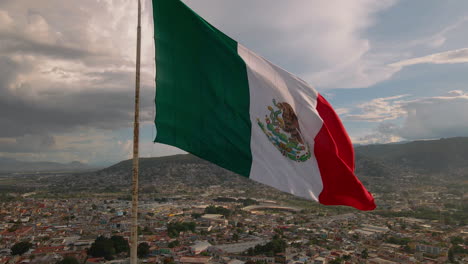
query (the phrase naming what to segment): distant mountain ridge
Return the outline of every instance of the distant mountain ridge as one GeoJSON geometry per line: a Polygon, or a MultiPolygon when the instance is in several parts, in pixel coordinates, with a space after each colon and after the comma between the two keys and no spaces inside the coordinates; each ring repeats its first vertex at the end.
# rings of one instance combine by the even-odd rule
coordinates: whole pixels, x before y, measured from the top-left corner
{"type": "MultiPolygon", "coordinates": [[[[360,146],[355,148],[356,156],[356,174],[370,190],[397,190],[406,184],[410,185],[418,184],[422,181],[431,181],[456,182],[467,178],[468,160],[468,138],[451,138],[428,141],[420,141],[398,144],[391,144],[360,146]]],[[[140,159],[140,184],[149,190],[156,188],[164,188],[177,189],[177,186],[186,186],[183,188],[204,188],[215,185],[222,185],[226,187],[243,189],[252,187],[256,190],[268,190],[265,186],[251,181],[190,154],[182,154],[180,155],[140,159]]],[[[131,185],[132,160],[125,160],[107,168],[93,172],[82,173],[63,177],[57,186],[68,187],[70,190],[84,188],[100,189],[104,191],[109,188],[126,189],[131,185]]]]}
{"type": "Polygon", "coordinates": [[[423,173],[434,173],[449,172],[461,169],[468,168],[468,137],[458,137],[454,138],[445,138],[437,140],[432,140],[416,141],[399,144],[388,144],[360,146],[355,148],[357,161],[364,158],[372,159],[377,162],[382,162],[390,166],[408,169],[423,173]]]}
{"type": "Polygon", "coordinates": [[[90,170],[93,168],[86,164],[76,161],[68,163],[46,162],[31,162],[21,161],[14,159],[8,158],[4,158],[0,157],[0,172],[44,172],[67,171],[77,171],[90,170]]]}

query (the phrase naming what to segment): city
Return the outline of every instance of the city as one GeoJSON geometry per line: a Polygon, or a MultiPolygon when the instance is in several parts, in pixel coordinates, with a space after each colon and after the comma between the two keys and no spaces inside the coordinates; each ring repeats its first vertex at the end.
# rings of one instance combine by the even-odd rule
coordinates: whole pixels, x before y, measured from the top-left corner
{"type": "MultiPolygon", "coordinates": [[[[139,211],[139,254],[141,263],[174,263],[191,264],[214,263],[227,264],[256,263],[301,264],[318,263],[400,263],[463,263],[467,261],[468,226],[466,226],[464,198],[442,186],[414,186],[392,194],[374,193],[380,207],[374,212],[362,212],[346,207],[329,207],[303,200],[233,175],[232,180],[209,178],[210,184],[199,179],[199,184],[181,182],[165,174],[167,169],[175,174],[186,174],[185,179],[194,178],[194,171],[203,174],[211,171],[219,173],[224,171],[205,162],[182,156],[187,164],[178,163],[179,171],[173,165],[159,162],[159,167],[148,167],[151,160],[142,161],[143,167],[142,175],[147,175],[151,171],[164,175],[167,181],[156,179],[150,184],[143,178],[139,211]]],[[[43,173],[37,178],[48,179],[44,185],[31,193],[26,180],[2,197],[0,216],[0,263],[57,263],[71,257],[81,263],[128,263],[128,240],[130,233],[130,198],[118,187],[110,188],[104,184],[80,188],[75,185],[93,176],[86,172],[83,176],[43,173]],[[106,248],[103,241],[123,241],[123,246],[106,248]],[[65,182],[71,179],[66,177],[75,177],[74,186],[67,190],[65,182]],[[29,242],[23,250],[13,249],[15,244],[29,242]],[[55,194],[49,189],[59,185],[65,189],[55,194]]],[[[106,182],[114,178],[116,186],[126,186],[118,182],[120,170],[125,170],[125,166],[121,165],[100,172],[102,181],[106,182]]],[[[5,174],[2,178],[3,184],[12,177],[5,174]]]]}

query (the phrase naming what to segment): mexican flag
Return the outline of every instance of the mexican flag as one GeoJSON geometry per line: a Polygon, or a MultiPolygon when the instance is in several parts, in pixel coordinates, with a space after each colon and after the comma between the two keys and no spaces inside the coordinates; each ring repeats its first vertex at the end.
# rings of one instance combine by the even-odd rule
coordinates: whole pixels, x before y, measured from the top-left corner
{"type": "Polygon", "coordinates": [[[194,12],[179,0],[153,0],[156,56],[156,123],[157,135],[155,141],[177,147],[229,170],[282,191],[327,205],[349,205],[361,210],[372,210],[376,207],[372,196],[354,174],[354,154],[352,144],[339,118],[330,105],[314,88],[299,78],[271,63],[221,32],[194,12]]]}

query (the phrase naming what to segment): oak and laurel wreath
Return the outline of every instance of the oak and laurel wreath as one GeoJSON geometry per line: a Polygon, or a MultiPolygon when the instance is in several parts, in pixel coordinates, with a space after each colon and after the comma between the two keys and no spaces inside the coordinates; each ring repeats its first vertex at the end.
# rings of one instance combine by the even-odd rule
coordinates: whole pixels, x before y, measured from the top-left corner
{"type": "Polygon", "coordinates": [[[284,126],[284,122],[280,116],[282,114],[282,110],[278,106],[275,99],[273,99],[273,105],[276,107],[268,106],[268,110],[270,111],[270,115],[265,115],[265,124],[257,117],[257,123],[269,140],[283,155],[294,161],[300,162],[304,162],[308,160],[311,156],[310,148],[309,143],[301,144],[286,134],[282,132],[284,132],[281,127],[284,126]],[[302,155],[301,153],[305,151],[302,155]]]}

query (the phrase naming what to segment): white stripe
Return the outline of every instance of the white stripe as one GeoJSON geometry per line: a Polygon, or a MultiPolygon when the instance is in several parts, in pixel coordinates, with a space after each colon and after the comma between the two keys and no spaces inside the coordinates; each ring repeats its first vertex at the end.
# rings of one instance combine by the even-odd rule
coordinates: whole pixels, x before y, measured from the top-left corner
{"type": "Polygon", "coordinates": [[[314,139],[322,126],[323,122],[316,109],[318,92],[306,83],[293,75],[274,65],[252,52],[238,43],[238,52],[247,65],[247,70],[250,94],[250,116],[252,124],[251,140],[252,164],[250,178],[283,191],[302,197],[318,201],[318,197],[323,189],[323,185],[314,152],[314,139]],[[263,121],[270,112],[267,107],[272,105],[273,98],[278,102],[287,102],[293,107],[298,118],[300,127],[303,137],[309,144],[312,157],[305,162],[294,161],[285,156],[273,145],[257,123],[257,118],[263,121]]]}

